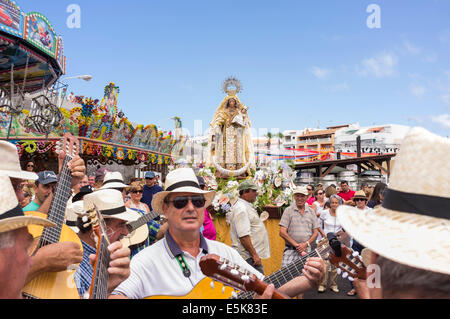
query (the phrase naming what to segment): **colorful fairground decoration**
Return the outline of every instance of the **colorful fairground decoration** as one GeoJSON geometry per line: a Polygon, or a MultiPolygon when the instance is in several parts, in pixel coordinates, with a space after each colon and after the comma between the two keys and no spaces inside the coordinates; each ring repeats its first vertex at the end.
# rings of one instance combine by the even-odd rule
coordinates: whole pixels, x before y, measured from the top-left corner
{"type": "Polygon", "coordinates": [[[83,156],[101,158],[115,162],[137,164],[141,163],[164,164],[170,164],[172,158],[182,153],[185,142],[185,138],[177,131],[173,133],[160,130],[155,124],[144,125],[131,123],[122,111],[118,112],[117,103],[119,87],[111,83],[104,88],[104,95],[102,100],[87,98],[83,96],[62,96],[64,101],[59,109],[62,115],[58,125],[54,126],[47,136],[43,134],[33,126],[28,124],[31,113],[25,109],[19,114],[11,118],[9,114],[0,112],[0,138],[5,138],[9,128],[9,139],[16,143],[20,154],[26,153],[31,154],[52,151],[55,144],[65,133],[70,133],[74,136],[79,138],[81,146],[81,152],[83,156]]]}

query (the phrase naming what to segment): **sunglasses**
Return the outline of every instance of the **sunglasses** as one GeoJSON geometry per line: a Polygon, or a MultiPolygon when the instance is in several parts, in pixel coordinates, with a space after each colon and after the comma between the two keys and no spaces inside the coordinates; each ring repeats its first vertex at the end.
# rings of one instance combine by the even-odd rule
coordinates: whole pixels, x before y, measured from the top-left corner
{"type": "Polygon", "coordinates": [[[355,198],[357,199],[354,199],[354,201],[366,201],[366,199],[359,198],[355,198]]]}
{"type": "Polygon", "coordinates": [[[137,193],[143,193],[143,190],[135,190],[130,193],[132,193],[136,194],[137,193]]]}
{"type": "Polygon", "coordinates": [[[174,207],[178,209],[181,209],[187,206],[189,201],[189,199],[196,208],[201,208],[205,206],[206,200],[203,195],[199,195],[197,196],[191,196],[193,197],[187,196],[179,196],[168,202],[172,202],[174,207]]]}
{"type": "Polygon", "coordinates": [[[321,192],[318,192],[317,195],[323,195],[325,193],[321,192]]]}
{"type": "Polygon", "coordinates": [[[34,167],[34,165],[27,165],[27,167],[34,167]]]}

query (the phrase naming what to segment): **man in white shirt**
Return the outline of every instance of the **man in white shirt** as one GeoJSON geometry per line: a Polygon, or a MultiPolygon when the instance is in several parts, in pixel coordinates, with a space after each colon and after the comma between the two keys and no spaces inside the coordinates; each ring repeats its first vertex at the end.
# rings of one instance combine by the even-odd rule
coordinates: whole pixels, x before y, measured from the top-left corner
{"type": "Polygon", "coordinates": [[[264,274],[264,270],[262,264],[261,259],[265,259],[270,258],[270,246],[268,234],[264,224],[261,220],[257,212],[251,204],[256,201],[257,195],[257,185],[247,179],[239,185],[238,190],[240,194],[240,198],[233,204],[231,214],[231,225],[230,229],[232,245],[249,264],[259,271],[264,274]]]}
{"type": "MultiPolygon", "coordinates": [[[[119,286],[113,293],[112,297],[124,297],[136,299],[152,296],[184,296],[190,293],[201,280],[205,278],[199,266],[200,259],[207,254],[215,254],[220,256],[263,279],[264,276],[247,264],[234,249],[222,243],[205,239],[200,232],[204,217],[204,210],[212,201],[215,195],[215,191],[205,191],[201,190],[196,176],[193,170],[189,168],[180,168],[169,173],[166,178],[165,191],[155,194],[152,201],[152,206],[156,212],[164,213],[169,227],[164,239],[138,253],[131,261],[130,268],[131,272],[130,277],[119,286]]],[[[208,298],[207,294],[202,298],[208,298]]]]}

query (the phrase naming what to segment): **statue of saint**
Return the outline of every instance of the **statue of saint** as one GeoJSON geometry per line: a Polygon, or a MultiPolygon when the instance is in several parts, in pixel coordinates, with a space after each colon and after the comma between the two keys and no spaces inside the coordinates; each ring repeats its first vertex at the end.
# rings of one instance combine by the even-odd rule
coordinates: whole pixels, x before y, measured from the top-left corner
{"type": "MultiPolygon", "coordinates": [[[[251,123],[247,113],[247,107],[243,105],[235,94],[240,90],[229,90],[227,85],[225,90],[228,94],[217,110],[210,125],[209,142],[209,149],[207,162],[207,166],[215,166],[220,174],[226,176],[239,176],[245,174],[246,172],[250,173],[250,168],[255,168],[254,150],[251,132],[251,123]]],[[[234,85],[238,88],[240,87],[234,83],[229,83],[234,85]]]]}

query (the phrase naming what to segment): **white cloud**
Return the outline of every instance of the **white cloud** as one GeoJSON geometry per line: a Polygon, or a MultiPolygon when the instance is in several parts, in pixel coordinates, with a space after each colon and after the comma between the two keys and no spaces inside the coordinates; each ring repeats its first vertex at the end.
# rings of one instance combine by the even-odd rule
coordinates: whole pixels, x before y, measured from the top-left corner
{"type": "Polygon", "coordinates": [[[445,94],[441,96],[441,101],[446,104],[449,105],[450,105],[450,94],[445,94]]]}
{"type": "Polygon", "coordinates": [[[412,84],[410,87],[410,93],[419,98],[422,98],[423,96],[426,92],[427,91],[425,87],[417,84],[412,84]]]}
{"type": "Polygon", "coordinates": [[[377,56],[363,60],[360,67],[356,68],[358,73],[363,76],[369,76],[371,75],[377,77],[377,78],[390,77],[396,74],[396,67],[398,63],[398,59],[396,55],[392,53],[382,53],[377,56]]]}
{"type": "Polygon", "coordinates": [[[341,83],[339,83],[335,85],[328,87],[328,91],[333,92],[342,92],[349,91],[350,89],[349,85],[345,82],[341,83]]]}
{"type": "Polygon", "coordinates": [[[315,77],[316,77],[319,79],[325,79],[329,78],[330,75],[332,71],[329,69],[317,67],[313,67],[311,70],[311,71],[315,77]]]}
{"type": "Polygon", "coordinates": [[[431,116],[431,120],[434,122],[447,129],[450,129],[450,114],[440,114],[442,115],[435,116],[431,116]]]}
{"type": "Polygon", "coordinates": [[[409,42],[405,40],[403,44],[404,46],[404,47],[409,54],[416,55],[420,53],[421,51],[421,49],[415,46],[409,42]]]}

